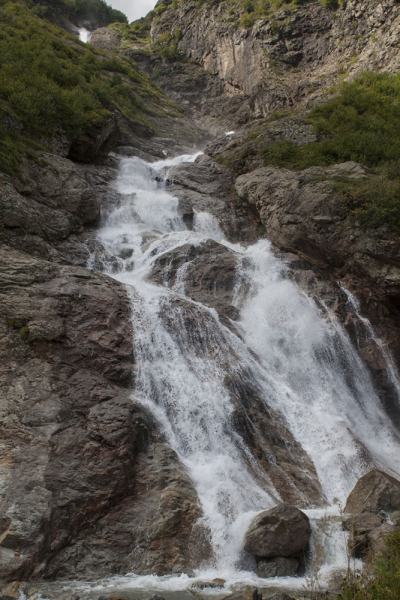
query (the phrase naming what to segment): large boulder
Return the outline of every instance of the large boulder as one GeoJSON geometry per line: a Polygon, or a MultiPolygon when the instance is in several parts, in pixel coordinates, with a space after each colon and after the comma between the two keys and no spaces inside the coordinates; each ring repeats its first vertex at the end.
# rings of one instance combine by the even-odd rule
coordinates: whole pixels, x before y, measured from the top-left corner
{"type": "Polygon", "coordinates": [[[252,522],[246,534],[244,548],[248,552],[259,558],[289,557],[294,556],[304,549],[310,539],[311,531],[309,520],[305,513],[293,506],[285,504],[279,504],[273,508],[259,514],[252,522]]]}
{"type": "Polygon", "coordinates": [[[360,478],[348,497],[345,508],[345,512],[354,514],[365,513],[386,513],[390,514],[400,509],[400,482],[393,477],[379,470],[373,470],[360,478]]]}

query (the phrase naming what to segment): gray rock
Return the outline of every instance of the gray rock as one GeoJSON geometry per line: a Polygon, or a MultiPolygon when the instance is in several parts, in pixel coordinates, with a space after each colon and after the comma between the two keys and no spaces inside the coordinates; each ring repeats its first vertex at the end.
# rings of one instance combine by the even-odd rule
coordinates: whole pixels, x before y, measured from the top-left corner
{"type": "Polygon", "coordinates": [[[296,559],[290,558],[277,557],[269,560],[263,560],[259,561],[257,566],[256,573],[259,577],[263,578],[282,577],[291,577],[295,576],[296,572],[299,567],[299,563],[296,559]]]}
{"type": "Polygon", "coordinates": [[[259,514],[252,522],[246,534],[245,538],[244,549],[257,557],[263,558],[290,557],[297,554],[306,547],[311,535],[311,530],[308,517],[296,507],[284,504],[280,504],[275,507],[259,514]]]}
{"type": "Polygon", "coordinates": [[[400,504],[400,482],[391,476],[379,470],[373,470],[368,473],[359,479],[356,485],[349,495],[345,507],[345,512],[354,514],[363,513],[390,514],[399,510],[400,504]]]}
{"type": "Polygon", "coordinates": [[[0,323],[1,468],[2,474],[0,568],[1,576],[6,579],[99,577],[122,572],[155,573],[192,572],[191,546],[198,557],[209,557],[210,549],[205,536],[203,548],[198,548],[191,536],[201,513],[196,493],[186,471],[173,451],[163,440],[152,419],[132,398],[130,386],[135,374],[129,301],[121,284],[107,277],[80,267],[64,266],[32,258],[3,247],[0,251],[0,312],[4,316],[0,323]]]}
{"type": "Polygon", "coordinates": [[[165,253],[155,260],[153,268],[149,276],[149,280],[170,287],[179,284],[188,297],[209,307],[215,308],[224,322],[238,317],[238,309],[232,304],[236,277],[236,271],[238,260],[236,253],[225,246],[212,240],[209,240],[199,246],[188,244],[165,253]]]}
{"type": "Polygon", "coordinates": [[[357,558],[361,558],[365,557],[371,547],[371,540],[370,536],[373,531],[381,526],[383,521],[383,517],[373,513],[365,512],[360,514],[352,516],[346,519],[343,524],[345,529],[349,531],[350,535],[349,540],[349,548],[353,556],[357,558]]]}

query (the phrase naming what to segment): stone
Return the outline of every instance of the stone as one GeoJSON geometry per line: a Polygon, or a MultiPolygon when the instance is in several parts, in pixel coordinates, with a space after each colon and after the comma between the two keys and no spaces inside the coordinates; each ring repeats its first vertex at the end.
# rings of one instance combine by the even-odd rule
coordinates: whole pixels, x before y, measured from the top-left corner
{"type": "Polygon", "coordinates": [[[343,524],[344,528],[349,531],[350,535],[349,540],[349,548],[353,556],[357,558],[361,558],[365,557],[371,547],[371,535],[373,531],[381,526],[383,521],[383,517],[373,513],[365,512],[350,517],[345,520],[343,524]]]}
{"type": "Polygon", "coordinates": [[[349,495],[345,507],[345,512],[354,514],[363,513],[390,514],[399,510],[400,504],[400,482],[393,477],[381,471],[374,469],[359,479],[355,486],[349,495]]]}
{"type": "Polygon", "coordinates": [[[26,594],[28,590],[29,586],[24,582],[20,582],[14,581],[2,589],[2,593],[6,596],[14,599],[18,599],[22,594],[26,594]]]}
{"type": "MultiPolygon", "coordinates": [[[[195,491],[185,469],[170,446],[166,444],[152,418],[132,397],[130,386],[135,374],[129,301],[124,286],[111,278],[80,267],[61,265],[33,258],[3,246],[0,250],[0,324],[1,465],[2,473],[0,572],[4,580],[38,578],[99,578],[105,575],[131,571],[146,573],[192,572],[190,548],[193,528],[202,514],[195,491]]],[[[203,557],[210,553],[210,546],[203,548],[203,557]]]]}
{"type": "Polygon", "coordinates": [[[270,596],[268,596],[264,599],[267,600],[296,600],[292,597],[294,596],[290,596],[286,593],[281,591],[279,591],[270,596]]]}
{"type": "Polygon", "coordinates": [[[236,253],[225,246],[212,240],[208,240],[200,245],[186,244],[163,254],[154,261],[154,266],[148,278],[153,282],[173,288],[182,288],[188,297],[211,308],[215,308],[224,323],[229,323],[229,319],[238,319],[238,310],[233,304],[233,300],[236,278],[236,272],[238,261],[236,253]]]}
{"type": "Polygon", "coordinates": [[[258,562],[256,572],[257,575],[262,578],[281,577],[294,577],[299,566],[297,559],[279,557],[268,560],[262,560],[258,562]]]}
{"type": "Polygon", "coordinates": [[[191,587],[193,588],[200,589],[215,589],[223,587],[225,583],[225,581],[226,580],[217,578],[211,581],[201,580],[200,580],[193,583],[191,587]]]}
{"type": "Polygon", "coordinates": [[[311,529],[307,515],[295,507],[287,504],[279,504],[273,508],[257,515],[250,525],[245,537],[244,549],[259,558],[291,557],[297,554],[306,547],[311,535],[311,529]]]}

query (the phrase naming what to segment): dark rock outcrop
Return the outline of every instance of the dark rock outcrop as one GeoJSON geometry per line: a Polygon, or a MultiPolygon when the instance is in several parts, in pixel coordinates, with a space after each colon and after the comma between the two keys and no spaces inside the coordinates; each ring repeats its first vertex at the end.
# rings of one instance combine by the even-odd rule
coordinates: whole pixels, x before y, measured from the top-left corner
{"type": "Polygon", "coordinates": [[[196,162],[173,167],[169,170],[167,182],[172,193],[193,210],[199,213],[208,212],[214,217],[228,239],[235,241],[254,241],[257,237],[259,223],[255,213],[250,205],[241,205],[240,201],[233,188],[234,180],[233,173],[227,168],[218,164],[206,154],[197,158],[196,162]]]}
{"type": "Polygon", "coordinates": [[[384,553],[387,537],[396,530],[396,526],[391,522],[387,522],[388,516],[398,514],[400,503],[400,482],[387,474],[378,470],[374,470],[361,477],[348,497],[344,512],[353,513],[344,522],[344,528],[350,532],[349,547],[352,555],[358,558],[377,557],[384,553]]]}
{"type": "Polygon", "coordinates": [[[215,309],[223,322],[229,323],[229,319],[237,319],[239,310],[232,304],[236,276],[237,258],[234,252],[225,246],[209,239],[207,242],[198,246],[186,244],[174,250],[164,253],[160,258],[156,259],[148,280],[172,287],[180,284],[189,298],[215,309]],[[183,273],[178,271],[184,267],[183,273]]]}
{"type": "Polygon", "coordinates": [[[261,578],[284,577],[293,577],[296,573],[299,567],[299,562],[293,558],[276,557],[269,560],[264,559],[259,561],[257,565],[256,574],[261,578]]]}
{"type": "Polygon", "coordinates": [[[345,512],[356,514],[363,513],[390,514],[400,510],[400,482],[393,477],[381,471],[373,470],[368,473],[359,479],[356,485],[348,497],[345,508],[345,512]]]}
{"type": "Polygon", "coordinates": [[[259,514],[252,522],[246,534],[245,538],[244,549],[258,558],[263,559],[282,557],[291,557],[296,555],[307,546],[311,535],[311,530],[308,517],[296,507],[284,504],[280,504],[275,507],[259,514]]]}
{"type": "Polygon", "coordinates": [[[130,389],[135,371],[129,303],[124,287],[114,280],[78,267],[62,266],[2,248],[0,257],[1,365],[2,410],[1,429],[2,462],[1,535],[1,575],[5,579],[40,577],[99,577],[105,574],[133,570],[147,573],[190,572],[192,563],[190,553],[192,530],[201,513],[193,486],[174,452],[163,440],[150,416],[132,399],[130,389]]]}

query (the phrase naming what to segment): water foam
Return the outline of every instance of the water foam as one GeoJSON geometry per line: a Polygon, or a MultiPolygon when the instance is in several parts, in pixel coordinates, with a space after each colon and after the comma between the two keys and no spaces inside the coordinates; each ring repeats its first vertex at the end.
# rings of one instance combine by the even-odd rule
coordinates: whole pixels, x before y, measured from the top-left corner
{"type": "MultiPolygon", "coordinates": [[[[269,241],[261,241],[248,248],[227,243],[216,220],[209,213],[195,213],[193,231],[188,231],[179,213],[177,199],[155,178],[156,174],[166,177],[169,167],[197,159],[197,154],[148,164],[137,158],[121,159],[119,178],[114,186],[121,200],[106,212],[98,238],[115,263],[103,262],[104,270],[127,285],[132,297],[136,358],[139,367],[136,396],[153,412],[170,443],[188,469],[197,490],[211,534],[216,561],[214,566],[201,573],[201,577],[224,577],[233,585],[239,581],[259,585],[260,581],[254,573],[242,571],[237,567],[247,525],[256,512],[276,504],[280,497],[266,474],[256,477],[249,467],[249,450],[231,426],[232,402],[223,383],[226,372],[250,373],[266,404],[277,410],[313,461],[329,504],[336,498],[343,502],[359,476],[373,465],[395,470],[400,449],[399,436],[384,412],[365,367],[334,317],[325,313],[288,278],[286,265],[274,255],[269,241]],[[187,263],[181,266],[173,289],[149,283],[146,279],[157,257],[187,243],[199,245],[211,239],[234,249],[241,258],[238,270],[235,301],[242,311],[239,323],[240,337],[221,324],[215,311],[185,298],[185,276],[187,263]],[[188,314],[197,325],[191,330],[185,325],[188,314]]],[[[323,544],[330,548],[320,574],[327,578],[334,567],[343,563],[342,535],[333,525],[323,544]]],[[[186,577],[147,579],[131,575],[123,580],[123,585],[149,586],[154,590],[179,589],[186,577]]],[[[326,517],[313,515],[315,531],[326,517]]],[[[304,584],[301,579],[289,579],[291,588],[304,584]]],[[[273,584],[285,586],[289,583],[283,578],[273,584]]]]}

